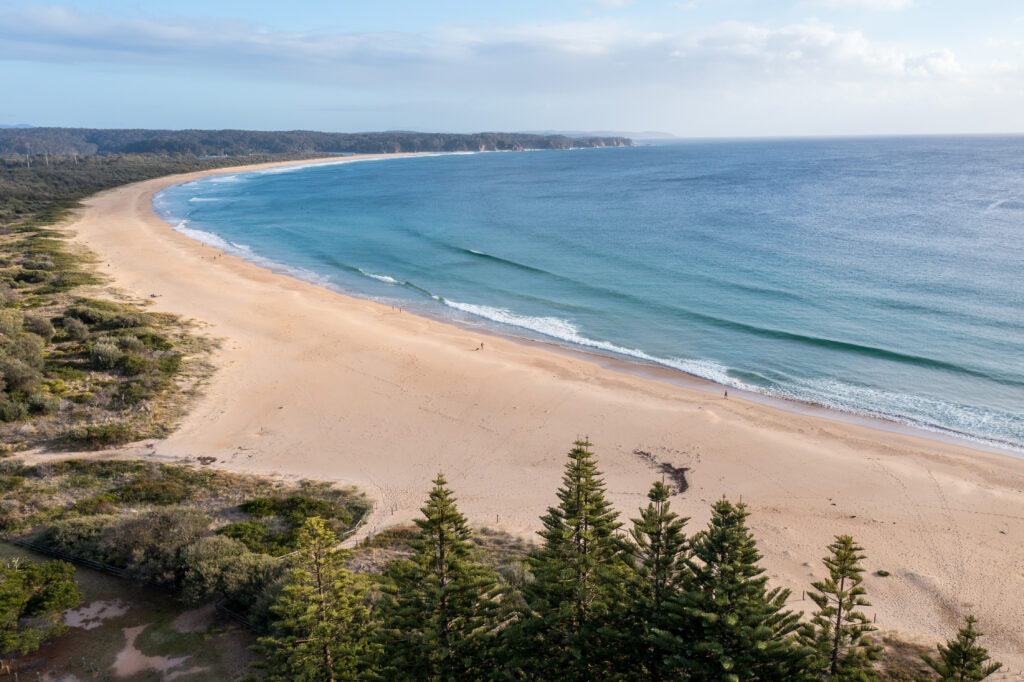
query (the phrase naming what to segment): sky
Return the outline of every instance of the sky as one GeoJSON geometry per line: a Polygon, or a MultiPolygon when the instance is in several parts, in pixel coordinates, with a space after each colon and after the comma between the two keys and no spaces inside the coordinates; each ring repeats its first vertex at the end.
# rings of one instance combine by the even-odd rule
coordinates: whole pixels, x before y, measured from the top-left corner
{"type": "Polygon", "coordinates": [[[346,132],[394,129],[457,132],[547,130],[663,131],[682,137],[792,136],[1024,132],[1024,4],[1019,0],[508,0],[473,1],[321,0],[59,0],[46,3],[0,0],[0,123],[88,127],[303,129],[346,132]]]}

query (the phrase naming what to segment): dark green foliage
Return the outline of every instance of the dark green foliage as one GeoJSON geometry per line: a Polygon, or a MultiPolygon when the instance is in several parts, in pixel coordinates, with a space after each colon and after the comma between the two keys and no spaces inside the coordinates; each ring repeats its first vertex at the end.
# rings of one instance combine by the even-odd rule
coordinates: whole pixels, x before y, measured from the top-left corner
{"type": "Polygon", "coordinates": [[[41,315],[33,313],[24,314],[24,327],[25,331],[36,335],[43,339],[44,343],[49,343],[52,339],[55,333],[55,329],[49,319],[41,315]]]}
{"type": "Polygon", "coordinates": [[[672,627],[671,605],[679,596],[689,575],[689,542],[684,532],[686,518],[681,518],[670,510],[669,499],[671,491],[663,482],[655,482],[648,495],[650,502],[646,508],[641,510],[641,517],[633,520],[631,535],[632,572],[627,583],[629,606],[626,617],[620,624],[618,633],[621,645],[633,654],[628,660],[628,670],[651,680],[674,679],[679,673],[668,661],[674,653],[675,640],[665,635],[672,627]]]}
{"type": "Polygon", "coordinates": [[[336,550],[336,537],[319,518],[309,518],[298,533],[299,551],[287,576],[279,597],[271,609],[273,621],[271,634],[260,639],[258,648],[266,658],[266,679],[271,681],[310,682],[363,679],[372,649],[369,640],[371,632],[369,613],[362,603],[362,592],[356,588],[352,576],[344,567],[345,554],[336,550]]]}
{"type": "Polygon", "coordinates": [[[258,520],[247,520],[229,524],[218,530],[218,534],[239,541],[252,551],[263,553],[273,556],[285,554],[289,550],[289,546],[278,541],[280,534],[276,534],[264,523],[258,520]]]}
{"type": "Polygon", "coordinates": [[[675,619],[662,646],[677,651],[667,662],[690,674],[688,679],[709,681],[800,680],[811,650],[796,643],[794,634],[799,626],[799,615],[783,609],[790,592],[781,588],[768,589],[764,569],[758,566],[761,556],[745,521],[749,515],[744,504],[734,505],[723,498],[714,504],[708,528],[692,538],[691,576],[685,590],[673,605],[675,619]]]}
{"type": "Polygon", "coordinates": [[[114,494],[120,502],[162,505],[176,504],[185,500],[190,496],[191,490],[187,482],[179,477],[168,476],[161,473],[140,475],[124,485],[114,490],[114,494]]]}
{"type": "MultiPolygon", "coordinates": [[[[26,417],[31,411],[42,412],[52,407],[52,402],[39,398],[32,399],[42,381],[42,369],[44,365],[44,339],[25,327],[26,317],[18,310],[0,310],[0,420],[7,422],[17,421],[26,417]]],[[[31,316],[29,327],[38,328],[39,316],[31,316]]]]}
{"type": "Polygon", "coordinates": [[[386,571],[385,595],[381,603],[378,639],[382,649],[377,659],[380,675],[387,680],[433,680],[482,679],[492,671],[493,661],[486,655],[497,621],[496,606],[492,599],[497,577],[476,559],[472,550],[471,532],[442,476],[438,474],[423,511],[423,518],[415,520],[421,534],[412,542],[415,552],[413,559],[393,562],[386,571]]]}
{"type": "Polygon", "coordinates": [[[98,449],[126,444],[136,438],[136,432],[131,426],[121,423],[110,423],[106,424],[74,428],[67,437],[68,443],[74,446],[92,449],[98,449]]]}
{"type": "Polygon", "coordinates": [[[181,551],[182,575],[181,588],[184,599],[196,603],[202,603],[214,599],[225,599],[244,608],[253,603],[267,586],[280,576],[283,565],[269,556],[251,553],[241,542],[222,536],[207,536],[199,539],[181,551]]]}
{"type": "Polygon", "coordinates": [[[115,330],[127,328],[143,327],[150,322],[149,316],[127,305],[97,299],[79,298],[74,305],[68,307],[65,311],[65,317],[77,319],[86,324],[93,330],[115,330]]]}
{"type": "Polygon", "coordinates": [[[64,331],[68,338],[74,341],[79,342],[85,341],[89,335],[89,330],[87,325],[80,320],[74,317],[64,317],[62,323],[64,331]]]}
{"type": "Polygon", "coordinates": [[[875,630],[867,616],[856,609],[870,604],[864,596],[867,592],[862,585],[864,569],[861,565],[863,548],[855,544],[851,536],[837,536],[828,547],[830,554],[822,560],[829,574],[825,580],[812,583],[813,591],[807,593],[818,607],[810,623],[803,628],[803,640],[817,651],[815,667],[825,679],[857,682],[878,679],[872,663],[878,656],[878,648],[866,635],[875,630]]]}
{"type": "Polygon", "coordinates": [[[974,625],[978,620],[971,615],[965,617],[965,626],[960,628],[956,638],[938,646],[938,659],[922,654],[922,659],[938,676],[934,678],[940,682],[977,682],[990,676],[1002,667],[1002,663],[991,661],[987,650],[978,644],[978,639],[984,634],[974,629],[974,625]]]}
{"type": "MultiPolygon", "coordinates": [[[[632,144],[628,139],[616,137],[594,137],[572,138],[561,135],[542,135],[523,133],[492,133],[458,134],[410,132],[331,133],[312,131],[178,130],[32,128],[28,129],[0,129],[0,154],[5,156],[48,153],[50,163],[71,165],[60,157],[75,155],[82,157],[74,168],[87,177],[109,166],[127,165],[138,155],[145,155],[149,164],[162,163],[224,165],[243,162],[255,163],[262,159],[216,158],[197,161],[198,156],[227,155],[231,157],[247,157],[253,154],[294,154],[321,155],[340,152],[371,153],[537,149],[563,149],[571,147],[622,146],[632,144]],[[128,157],[102,156],[116,154],[132,154],[128,157]]],[[[39,158],[29,170],[23,160],[7,167],[36,171],[35,176],[44,180],[49,169],[39,158]]],[[[168,168],[161,175],[186,170],[168,168]]],[[[66,180],[73,182],[80,179],[72,177],[66,180]]]]}
{"type": "Polygon", "coordinates": [[[522,592],[529,609],[510,635],[520,649],[520,661],[527,676],[544,673],[563,679],[590,680],[605,677],[613,671],[615,654],[603,626],[624,606],[627,565],[624,542],[615,534],[619,527],[618,514],[605,497],[605,487],[587,440],[576,441],[569,453],[561,488],[557,492],[559,504],[543,515],[542,548],[529,559],[535,580],[526,584],[522,592]]]}
{"type": "Polygon", "coordinates": [[[25,654],[36,650],[47,639],[67,630],[61,619],[63,612],[78,605],[83,597],[78,590],[73,566],[63,561],[53,561],[37,564],[29,562],[10,561],[0,565],[0,655],[25,654]]]}
{"type": "Polygon", "coordinates": [[[217,531],[222,535],[239,540],[252,551],[277,556],[296,550],[297,533],[307,519],[317,517],[327,522],[333,533],[354,522],[352,511],[332,500],[315,498],[304,495],[293,495],[281,498],[257,498],[241,504],[240,509],[255,518],[230,524],[217,531]]]}
{"type": "Polygon", "coordinates": [[[20,402],[16,402],[5,396],[0,396],[0,421],[9,422],[17,421],[24,418],[28,413],[28,406],[20,402]]]}
{"type": "Polygon", "coordinates": [[[135,376],[154,371],[158,364],[152,359],[135,355],[128,353],[124,353],[121,357],[118,363],[117,363],[123,375],[128,376],[135,376]]]}
{"type": "Polygon", "coordinates": [[[44,393],[35,393],[27,397],[27,407],[31,413],[40,414],[51,414],[57,411],[60,406],[60,399],[56,396],[49,395],[44,393]]]}
{"type": "Polygon", "coordinates": [[[116,495],[108,493],[104,493],[76,502],[72,507],[73,510],[83,515],[106,514],[112,514],[116,512],[118,499],[116,495]]]}

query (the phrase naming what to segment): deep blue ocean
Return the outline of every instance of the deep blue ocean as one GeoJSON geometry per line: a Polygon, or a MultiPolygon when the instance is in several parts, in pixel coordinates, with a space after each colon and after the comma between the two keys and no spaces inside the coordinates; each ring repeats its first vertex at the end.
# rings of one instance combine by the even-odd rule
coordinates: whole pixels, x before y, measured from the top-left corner
{"type": "Polygon", "coordinates": [[[725,385],[1024,448],[1024,137],[930,137],[816,140],[711,141],[622,148],[432,156],[281,169],[215,177],[170,187],[154,200],[159,214],[187,234],[263,264],[344,291],[459,322],[493,327],[506,334],[541,338],[672,367],[725,385]]]}

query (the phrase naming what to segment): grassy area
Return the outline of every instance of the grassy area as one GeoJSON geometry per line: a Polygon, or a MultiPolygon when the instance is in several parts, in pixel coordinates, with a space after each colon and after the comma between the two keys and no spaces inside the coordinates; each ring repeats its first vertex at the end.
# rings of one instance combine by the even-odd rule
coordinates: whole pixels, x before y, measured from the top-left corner
{"type": "Polygon", "coordinates": [[[359,521],[370,506],[364,495],[353,489],[338,489],[326,483],[303,481],[293,484],[253,475],[237,474],[211,468],[121,459],[67,459],[29,466],[17,460],[0,461],[0,531],[35,537],[53,523],[86,517],[133,517],[162,508],[184,506],[209,516],[211,531],[223,531],[241,524],[255,525],[280,534],[277,538],[281,553],[295,549],[283,535],[310,515],[328,519],[336,532],[343,533],[359,521]]]}

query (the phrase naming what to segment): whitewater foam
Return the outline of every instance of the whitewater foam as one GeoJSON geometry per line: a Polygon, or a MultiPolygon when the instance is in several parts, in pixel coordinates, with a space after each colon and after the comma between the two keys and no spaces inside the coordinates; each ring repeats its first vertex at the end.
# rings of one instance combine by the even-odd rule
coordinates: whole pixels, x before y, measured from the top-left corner
{"type": "Polygon", "coordinates": [[[255,252],[247,245],[228,241],[217,235],[209,232],[189,227],[187,220],[182,220],[174,226],[174,230],[188,237],[275,272],[286,274],[317,285],[326,286],[332,284],[329,277],[304,268],[288,265],[260,255],[255,252]]]}
{"type": "Polygon", "coordinates": [[[400,282],[394,278],[387,275],[372,273],[357,267],[357,271],[362,275],[375,280],[390,284],[398,285],[400,282]]]}

